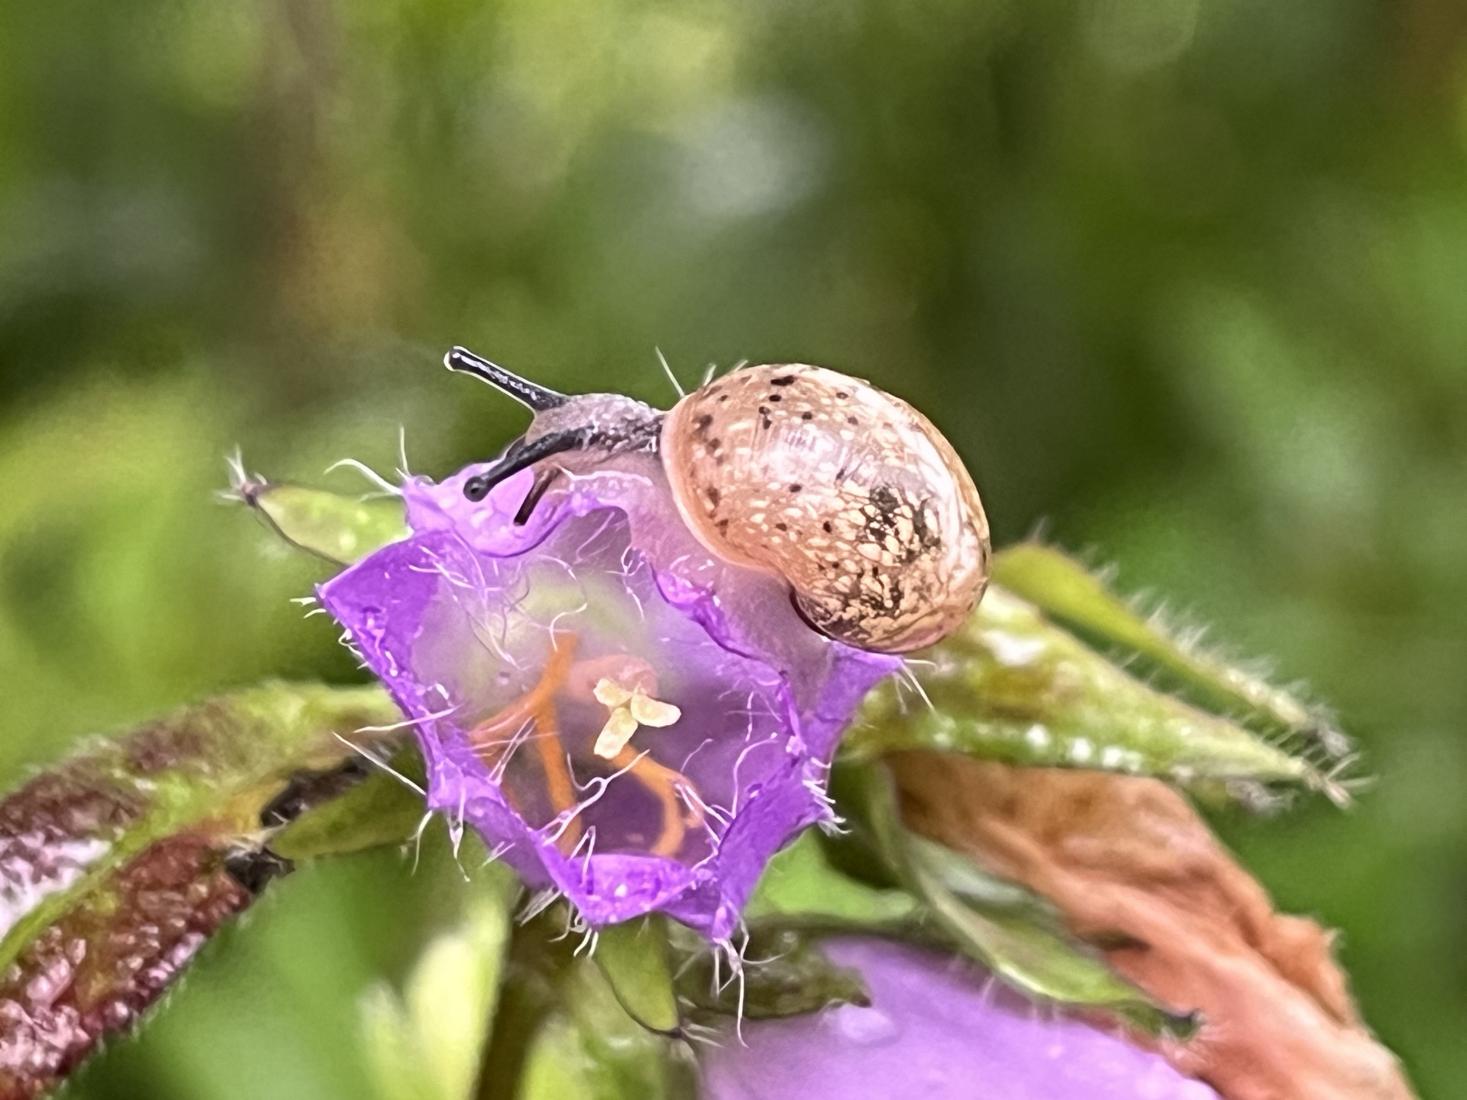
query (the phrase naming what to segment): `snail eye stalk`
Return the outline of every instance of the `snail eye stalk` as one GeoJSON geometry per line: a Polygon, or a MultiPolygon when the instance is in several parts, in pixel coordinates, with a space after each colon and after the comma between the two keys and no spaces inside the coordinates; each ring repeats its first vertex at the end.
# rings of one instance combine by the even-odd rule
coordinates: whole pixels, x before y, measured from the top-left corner
{"type": "Polygon", "coordinates": [[[444,364],[451,371],[469,374],[495,387],[537,413],[562,406],[568,399],[566,395],[531,382],[460,346],[455,346],[445,355],[444,364]]]}
{"type": "Polygon", "coordinates": [[[464,484],[464,495],[471,501],[482,501],[494,487],[515,474],[550,456],[571,451],[584,449],[595,437],[594,429],[578,428],[550,433],[527,443],[522,440],[511,446],[500,461],[483,473],[467,480],[464,484]]]}

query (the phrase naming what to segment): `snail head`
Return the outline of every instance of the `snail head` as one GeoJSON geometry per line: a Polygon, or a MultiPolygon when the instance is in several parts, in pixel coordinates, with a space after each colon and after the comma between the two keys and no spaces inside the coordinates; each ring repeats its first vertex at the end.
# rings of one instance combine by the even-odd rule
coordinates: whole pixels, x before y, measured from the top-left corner
{"type": "Polygon", "coordinates": [[[483,500],[495,486],[525,469],[554,457],[558,461],[542,469],[514,520],[518,525],[526,522],[538,502],[560,471],[592,468],[611,455],[657,452],[663,413],[637,400],[617,394],[566,395],[533,383],[461,347],[454,347],[443,360],[450,370],[470,374],[514,398],[533,412],[535,417],[525,434],[513,442],[488,470],[464,482],[464,496],[473,501],[483,500]]]}

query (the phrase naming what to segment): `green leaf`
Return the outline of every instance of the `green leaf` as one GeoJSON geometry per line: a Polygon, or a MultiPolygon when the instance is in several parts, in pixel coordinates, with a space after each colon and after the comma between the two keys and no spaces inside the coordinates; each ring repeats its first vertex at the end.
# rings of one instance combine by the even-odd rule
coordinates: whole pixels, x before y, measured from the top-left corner
{"type": "Polygon", "coordinates": [[[843,750],[854,757],[872,757],[891,750],[920,749],[964,754],[1021,765],[1076,767],[1162,777],[1183,783],[1244,780],[1304,784],[1335,793],[1332,782],[1303,759],[1289,755],[1234,722],[1206,712],[1143,683],[1046,619],[1032,604],[994,586],[966,626],[911,665],[926,698],[916,698],[901,681],[889,682],[867,699],[862,722],[847,737],[843,750]]]}
{"type": "Polygon", "coordinates": [[[1203,704],[1219,710],[1251,716],[1319,747],[1327,758],[1340,759],[1351,753],[1351,740],[1334,725],[1327,714],[1243,668],[1202,651],[1165,630],[1156,617],[1139,615],[1135,608],[1106,587],[1104,581],[1065,553],[1038,543],[1026,542],[1005,549],[994,556],[993,579],[1011,592],[1025,598],[1052,617],[1101,642],[1139,656],[1193,693],[1203,704]]]}
{"type": "Polygon", "coordinates": [[[197,947],[288,864],[265,846],[270,827],[337,793],[359,773],[347,742],[360,727],[390,724],[398,711],[377,688],[334,689],[309,685],[273,684],[189,706],[114,740],[98,740],[0,800],[0,856],[7,873],[0,890],[0,999],[21,1009],[0,1017],[0,1047],[13,1053],[0,1068],[0,1095],[28,1095],[45,1088],[109,1034],[124,1030],[167,989],[197,947]],[[48,1037],[64,1026],[72,1041],[59,1045],[48,1037]]]}
{"type": "MultiPolygon", "coordinates": [[[[718,1015],[751,1019],[776,1019],[816,1012],[831,1005],[851,1003],[865,1006],[871,1004],[868,992],[858,972],[835,964],[820,949],[816,940],[828,928],[790,926],[776,920],[751,925],[748,943],[743,948],[742,980],[732,979],[725,965],[721,983],[713,956],[705,947],[680,971],[679,992],[692,1006],[718,1015]]],[[[857,924],[838,923],[839,930],[855,936],[867,931],[857,924]]]]}
{"type": "Polygon", "coordinates": [[[657,1036],[633,1024],[634,1033],[619,1029],[599,1030],[564,1013],[553,1016],[537,1034],[528,1057],[522,1082],[514,1095],[520,1100],[694,1100],[698,1095],[696,1062],[683,1041],[657,1036]]]}
{"type": "Polygon", "coordinates": [[[413,749],[398,754],[389,764],[397,776],[377,770],[339,796],[306,811],[270,838],[270,848],[283,858],[298,861],[329,855],[338,855],[409,841],[423,824],[425,809],[424,797],[404,781],[421,779],[421,759],[413,749]]]}
{"type": "Polygon", "coordinates": [[[544,1025],[534,1035],[521,1079],[505,1083],[485,1095],[513,1095],[523,1100],[558,1100],[568,1096],[605,1100],[691,1100],[696,1096],[696,1065],[685,1040],[648,1030],[624,1011],[602,969],[582,958],[561,960],[552,1009],[544,1025]]]}
{"type": "Polygon", "coordinates": [[[819,832],[809,829],[769,862],[744,913],[751,922],[776,917],[800,917],[843,922],[850,930],[885,928],[912,916],[917,903],[889,877],[875,885],[869,858],[849,875],[832,863],[825,850],[819,832]]]}
{"type": "Polygon", "coordinates": [[[997,892],[988,884],[979,885],[978,872],[962,855],[928,842],[919,843],[901,824],[893,784],[881,764],[839,766],[832,781],[840,802],[880,856],[922,904],[954,947],[982,963],[1012,986],[1030,996],[1070,1006],[1108,1012],[1149,1033],[1186,1036],[1197,1027],[1193,1016],[1173,1013],[1151,1001],[1146,994],[1116,974],[1097,953],[1065,933],[1043,903],[1016,886],[997,892]]]}
{"type": "Polygon", "coordinates": [[[913,855],[938,876],[943,887],[970,907],[989,914],[1011,914],[1034,924],[1054,930],[1062,929],[1062,921],[1056,909],[1046,900],[1023,886],[990,873],[971,860],[939,843],[908,831],[904,839],[913,855]]]}
{"type": "Polygon", "coordinates": [[[670,981],[667,965],[647,949],[666,946],[670,925],[663,920],[638,921],[601,932],[598,942],[568,938],[565,932],[572,918],[566,903],[558,903],[515,929],[495,1029],[479,1083],[478,1100],[524,1100],[567,1096],[666,1100],[695,1096],[696,1068],[681,1032],[676,1004],[669,1010],[661,984],[670,981]],[[609,946],[614,956],[600,962],[591,958],[609,946]],[[675,1026],[654,1031],[646,1022],[669,1023],[675,1026]],[[632,1017],[627,1006],[648,1017],[646,1021],[632,1017]]]}
{"type": "Polygon", "coordinates": [[[271,483],[257,476],[247,476],[237,461],[233,466],[231,495],[249,506],[279,536],[292,545],[336,564],[349,565],[383,546],[407,536],[402,502],[396,498],[356,497],[285,483],[271,483]]]}
{"type": "Polygon", "coordinates": [[[400,993],[385,984],[371,990],[360,1005],[362,1049],[380,1100],[469,1100],[473,1096],[493,1018],[509,931],[512,890],[503,875],[481,877],[467,894],[460,922],[431,941],[415,964],[400,993]]]}
{"type": "Polygon", "coordinates": [[[649,1030],[666,1034],[677,1033],[681,1022],[673,981],[666,922],[655,916],[604,928],[600,933],[594,959],[621,1006],[630,1017],[649,1030]]]}

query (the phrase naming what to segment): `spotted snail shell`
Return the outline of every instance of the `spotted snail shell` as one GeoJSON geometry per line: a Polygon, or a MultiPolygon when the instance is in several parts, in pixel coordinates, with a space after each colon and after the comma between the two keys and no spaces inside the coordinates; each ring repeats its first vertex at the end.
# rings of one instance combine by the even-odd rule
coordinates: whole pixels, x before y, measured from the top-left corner
{"type": "Polygon", "coordinates": [[[732,372],[686,396],[665,416],[660,437],[661,458],[682,515],[700,541],[724,559],[780,574],[789,582],[796,607],[814,627],[837,640],[868,650],[901,654],[934,643],[954,631],[968,616],[986,588],[990,550],[988,524],[977,490],[959,457],[933,424],[912,406],[862,381],[816,365],[757,365],[732,372]]]}

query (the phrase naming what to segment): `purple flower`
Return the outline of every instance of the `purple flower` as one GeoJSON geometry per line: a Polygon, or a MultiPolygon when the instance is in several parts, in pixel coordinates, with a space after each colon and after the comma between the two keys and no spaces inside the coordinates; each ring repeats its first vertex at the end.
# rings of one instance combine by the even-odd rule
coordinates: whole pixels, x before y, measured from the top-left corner
{"type": "Polygon", "coordinates": [[[916,1095],[935,1100],[964,1100],[976,1096],[1021,1100],[1219,1100],[1213,1089],[1176,1071],[1160,1056],[1073,1019],[1056,1017],[989,979],[974,967],[924,950],[883,941],[851,939],[826,945],[831,958],[862,973],[872,998],[872,1006],[843,1005],[806,1017],[744,1023],[744,1044],[728,1042],[706,1054],[703,1069],[704,1095],[711,1100],[794,1100],[810,1096],[861,1097],[867,1100],[899,1100],[916,1095]]]}
{"type": "Polygon", "coordinates": [[[705,550],[681,521],[659,470],[609,469],[563,476],[522,525],[513,521],[535,478],[528,469],[502,482],[481,502],[465,499],[464,481],[487,468],[480,465],[438,485],[416,478],[403,489],[411,536],[374,553],[322,587],[321,599],[415,725],[427,765],[429,806],[445,813],[456,830],[467,823],[530,884],[564,893],[593,927],[660,909],[717,940],[727,939],[766,860],[803,827],[833,818],[824,793],[825,772],[839,737],[866,691],[901,662],[827,640],[803,623],[779,578],[722,561],[705,550]]]}

